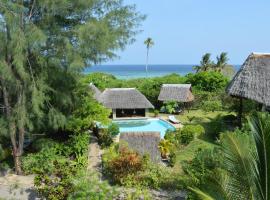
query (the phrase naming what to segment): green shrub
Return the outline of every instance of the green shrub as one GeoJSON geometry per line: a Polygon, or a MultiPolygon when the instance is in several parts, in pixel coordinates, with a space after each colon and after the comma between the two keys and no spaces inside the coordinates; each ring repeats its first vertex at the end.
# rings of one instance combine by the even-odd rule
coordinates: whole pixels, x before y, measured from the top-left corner
{"type": "Polygon", "coordinates": [[[172,190],[179,189],[183,189],[183,183],[181,175],[177,173],[172,169],[155,163],[150,162],[148,166],[143,170],[135,174],[129,175],[123,180],[123,185],[127,187],[132,187],[136,186],[142,188],[161,189],[172,190]]]}
{"type": "Polygon", "coordinates": [[[193,87],[194,87],[200,90],[212,92],[221,90],[225,89],[225,87],[228,83],[228,78],[224,76],[220,73],[218,72],[210,71],[208,72],[200,72],[195,74],[191,74],[191,73],[186,76],[187,78],[187,83],[191,83],[193,87]]]}
{"type": "Polygon", "coordinates": [[[176,154],[174,152],[170,152],[169,157],[169,165],[170,167],[174,167],[174,166],[176,162],[176,154]]]}
{"type": "Polygon", "coordinates": [[[194,133],[189,131],[183,131],[185,132],[181,132],[180,135],[180,143],[186,145],[188,145],[194,138],[194,133]]]}
{"type": "Polygon", "coordinates": [[[120,150],[119,155],[111,160],[109,162],[106,170],[116,183],[123,183],[125,178],[129,175],[133,175],[138,172],[142,170],[143,170],[143,160],[141,156],[137,153],[130,150],[126,147],[121,147],[120,150]]]}
{"type": "Polygon", "coordinates": [[[120,131],[119,130],[119,126],[115,123],[113,123],[109,125],[108,130],[109,134],[113,136],[113,137],[118,135],[120,131]]]}
{"type": "Polygon", "coordinates": [[[80,200],[87,200],[85,199],[94,200],[100,200],[115,199],[117,196],[119,192],[114,187],[110,186],[107,182],[103,181],[101,182],[97,176],[93,174],[90,174],[86,172],[80,172],[73,181],[74,185],[74,189],[68,196],[68,200],[75,200],[73,199],[80,200]]]}
{"type": "Polygon", "coordinates": [[[55,147],[54,146],[58,143],[52,139],[48,138],[40,138],[35,140],[34,140],[31,146],[32,146],[33,150],[36,151],[41,151],[43,149],[55,147]]]}
{"type": "Polygon", "coordinates": [[[26,155],[22,157],[22,166],[24,173],[28,174],[32,174],[38,172],[42,172],[52,174],[54,170],[54,162],[57,161],[60,163],[68,161],[71,157],[73,164],[77,167],[82,167],[86,166],[87,162],[87,155],[89,140],[90,135],[86,132],[78,134],[74,135],[71,135],[69,140],[63,143],[53,142],[50,144],[51,139],[46,139],[44,138],[39,140],[35,145],[39,145],[41,141],[45,141],[45,144],[40,146],[35,147],[36,149],[40,148],[42,150],[36,153],[31,153],[26,155]]]}
{"type": "Polygon", "coordinates": [[[155,108],[154,113],[154,117],[158,117],[159,113],[159,110],[156,110],[155,108]]]}
{"type": "Polygon", "coordinates": [[[169,140],[163,139],[161,140],[160,141],[160,142],[158,146],[159,150],[161,154],[161,157],[165,159],[167,159],[169,154],[170,154],[170,153],[172,149],[173,145],[169,140]]]}
{"type": "Polygon", "coordinates": [[[190,143],[194,138],[196,138],[205,133],[204,127],[203,127],[200,125],[185,125],[177,134],[177,138],[181,144],[185,144],[186,145],[190,143]]]}
{"type": "MultiPolygon", "coordinates": [[[[221,158],[220,151],[217,149],[205,149],[203,150],[199,150],[192,161],[187,161],[183,163],[182,168],[185,174],[185,175],[189,178],[185,180],[185,184],[187,187],[191,187],[195,188],[196,187],[200,188],[200,187],[204,186],[205,180],[209,179],[209,177],[215,177],[215,170],[221,166],[221,158]]],[[[196,196],[191,192],[192,193],[188,193],[188,199],[192,199],[197,200],[196,196]]]]}
{"type": "Polygon", "coordinates": [[[2,148],[0,145],[0,161],[7,159],[10,155],[11,157],[11,153],[12,153],[10,148],[2,148]]]}
{"type": "Polygon", "coordinates": [[[98,141],[99,145],[103,148],[108,147],[113,143],[113,139],[112,135],[108,132],[108,129],[103,129],[99,131],[98,137],[98,141]]]}
{"type": "Polygon", "coordinates": [[[164,139],[170,141],[171,143],[175,143],[176,141],[176,137],[175,139],[176,132],[175,131],[167,130],[164,136],[164,139]]]}
{"type": "MultiPolygon", "coordinates": [[[[211,120],[211,121],[206,124],[207,134],[207,135],[211,137],[211,139],[215,140],[218,139],[221,132],[226,131],[227,127],[225,122],[224,121],[223,115],[219,114],[219,115],[212,119],[211,120]]],[[[229,126],[230,126],[234,124],[230,124],[229,126]]]]}
{"type": "Polygon", "coordinates": [[[76,157],[78,157],[82,156],[86,154],[88,150],[88,146],[90,138],[90,136],[88,132],[83,132],[85,133],[74,134],[76,135],[71,135],[69,141],[68,140],[68,145],[70,149],[69,151],[74,154],[75,154],[76,157]]]}
{"type": "Polygon", "coordinates": [[[51,148],[46,148],[37,153],[32,153],[22,157],[22,167],[25,174],[31,174],[39,172],[44,172],[50,174],[53,172],[54,168],[54,161],[58,161],[60,162],[65,161],[68,159],[64,156],[57,153],[59,152],[56,146],[51,148]]]}
{"type": "Polygon", "coordinates": [[[222,102],[220,101],[204,101],[202,104],[202,109],[207,112],[210,112],[219,111],[223,109],[222,106],[222,102]]]}
{"type": "MultiPolygon", "coordinates": [[[[152,163],[149,157],[149,155],[145,155],[139,158],[141,164],[139,170],[134,168],[134,166],[130,169],[126,170],[127,167],[130,168],[130,163],[138,163],[133,161],[138,158],[137,154],[132,153],[132,154],[128,153],[124,157],[120,155],[121,149],[119,152],[119,144],[114,144],[104,152],[102,158],[104,169],[105,175],[112,177],[115,170],[111,171],[111,163],[117,160],[118,166],[117,170],[120,174],[121,179],[120,184],[129,187],[149,188],[160,189],[160,188],[167,189],[183,189],[183,181],[181,181],[182,177],[171,169],[167,167],[160,165],[156,163],[152,163]],[[125,164],[123,167],[123,162],[125,164]],[[120,170],[120,166],[122,166],[120,170]]],[[[122,147],[126,145],[125,143],[120,145],[122,149],[122,147]]],[[[116,167],[116,165],[113,166],[116,167]]]]}
{"type": "Polygon", "coordinates": [[[169,102],[164,103],[166,104],[160,109],[163,110],[167,113],[171,114],[176,112],[176,110],[178,107],[178,106],[177,102],[173,101],[167,101],[169,102]]]}
{"type": "Polygon", "coordinates": [[[67,199],[68,195],[72,192],[74,191],[74,186],[73,179],[77,173],[77,169],[70,163],[70,161],[61,162],[57,161],[53,161],[53,176],[48,175],[46,172],[39,172],[37,176],[35,177],[34,182],[35,187],[40,195],[45,198],[49,200],[60,200],[67,199]]]}

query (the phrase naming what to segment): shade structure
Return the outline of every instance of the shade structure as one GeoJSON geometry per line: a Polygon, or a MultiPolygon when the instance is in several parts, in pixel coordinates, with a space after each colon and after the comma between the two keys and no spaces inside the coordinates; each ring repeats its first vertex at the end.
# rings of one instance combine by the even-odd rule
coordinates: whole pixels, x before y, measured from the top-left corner
{"type": "Polygon", "coordinates": [[[169,101],[184,102],[184,103],[193,101],[194,99],[194,97],[192,93],[191,84],[163,84],[158,98],[159,101],[169,101]]]}
{"type": "Polygon", "coordinates": [[[270,53],[251,53],[248,57],[240,69],[234,77],[228,86],[226,90],[229,95],[242,98],[250,99],[262,104],[266,106],[270,106],[270,53]]]}
{"type": "Polygon", "coordinates": [[[113,109],[143,109],[154,108],[154,107],[143,94],[136,89],[134,88],[113,88],[109,89],[105,89],[101,94],[98,99],[98,101],[104,105],[105,107],[113,109]]]}

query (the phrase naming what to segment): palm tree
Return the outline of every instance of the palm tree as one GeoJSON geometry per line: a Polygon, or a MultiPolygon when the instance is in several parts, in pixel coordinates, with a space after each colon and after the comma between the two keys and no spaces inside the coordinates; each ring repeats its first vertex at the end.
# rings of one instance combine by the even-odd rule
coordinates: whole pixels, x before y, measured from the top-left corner
{"type": "Polygon", "coordinates": [[[144,44],[145,44],[147,49],[146,62],[145,71],[146,69],[146,74],[148,77],[148,62],[149,54],[149,50],[154,44],[154,40],[153,42],[152,38],[148,37],[144,42],[144,44]]]}
{"type": "Polygon", "coordinates": [[[194,66],[193,68],[196,72],[197,73],[201,71],[207,71],[212,68],[213,64],[214,65],[213,61],[211,61],[210,56],[211,58],[211,54],[209,53],[207,53],[203,55],[201,61],[200,60],[200,65],[194,66]]]}
{"type": "Polygon", "coordinates": [[[223,161],[224,165],[215,179],[211,178],[207,182],[208,187],[199,189],[195,188],[190,189],[197,194],[202,200],[212,200],[216,199],[225,200],[233,199],[246,200],[268,200],[270,197],[270,153],[270,115],[266,113],[257,113],[250,118],[249,122],[252,134],[230,133],[224,135],[221,147],[223,155],[223,161]]]}
{"type": "Polygon", "coordinates": [[[216,65],[214,65],[215,72],[216,71],[217,71],[221,72],[225,67],[228,63],[227,64],[228,60],[229,60],[226,52],[223,52],[220,54],[221,55],[216,57],[217,61],[216,65]]]}

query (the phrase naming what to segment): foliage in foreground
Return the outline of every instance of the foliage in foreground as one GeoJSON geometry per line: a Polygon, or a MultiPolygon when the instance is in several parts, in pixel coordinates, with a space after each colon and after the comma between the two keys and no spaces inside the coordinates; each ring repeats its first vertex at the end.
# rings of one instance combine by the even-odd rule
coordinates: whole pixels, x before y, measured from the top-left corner
{"type": "MultiPolygon", "coordinates": [[[[89,141],[89,135],[86,131],[85,133],[78,134],[76,135],[72,135],[67,142],[56,142],[50,143],[52,139],[41,139],[37,140],[37,145],[42,141],[48,145],[43,145],[42,149],[36,153],[30,153],[23,157],[22,162],[22,166],[25,174],[42,173],[53,174],[55,167],[54,162],[58,160],[58,163],[62,163],[69,162],[71,166],[72,164],[78,167],[82,167],[86,165],[87,161],[87,153],[89,141]]],[[[35,141],[33,146],[36,146],[35,141]]]]}
{"type": "Polygon", "coordinates": [[[270,187],[268,183],[269,178],[270,164],[269,156],[270,150],[270,115],[266,113],[256,113],[249,121],[251,130],[251,134],[241,133],[237,132],[233,133],[227,133],[222,136],[221,150],[223,160],[221,170],[217,171],[217,178],[210,177],[206,183],[201,189],[191,188],[201,199],[222,199],[226,200],[231,199],[241,199],[245,200],[250,199],[266,200],[270,194],[270,187]],[[208,187],[204,186],[208,185],[208,187]]]}
{"type": "Polygon", "coordinates": [[[138,154],[127,149],[124,151],[128,151],[127,155],[122,155],[118,144],[116,145],[112,145],[103,155],[103,164],[105,173],[113,182],[124,186],[134,188],[132,187],[146,188],[161,189],[159,188],[172,190],[177,189],[183,189],[184,181],[182,177],[171,169],[160,165],[156,163],[152,163],[147,155],[143,156],[138,155],[138,154]]]}
{"type": "Polygon", "coordinates": [[[186,125],[181,129],[179,129],[175,131],[167,131],[164,137],[164,139],[168,140],[169,141],[173,144],[177,146],[182,145],[187,145],[193,140],[205,134],[205,130],[203,126],[199,125],[193,125],[189,124],[191,125],[186,125]]]}
{"type": "MultiPolygon", "coordinates": [[[[57,200],[66,199],[70,193],[74,192],[74,187],[73,180],[81,170],[86,168],[87,164],[87,155],[89,140],[89,134],[87,132],[74,135],[72,135],[68,141],[64,142],[55,142],[49,145],[45,145],[36,153],[29,154],[23,157],[23,169],[26,174],[37,174],[34,181],[34,184],[39,194],[43,197],[50,200],[57,200]]],[[[47,141],[44,139],[40,139],[42,142],[47,141]]],[[[51,141],[50,138],[47,144],[51,141]]],[[[39,144],[39,140],[38,139],[37,144],[39,144]]]]}
{"type": "Polygon", "coordinates": [[[1,1],[0,13],[1,17],[0,30],[0,91],[3,96],[0,100],[0,104],[4,106],[3,113],[7,132],[11,138],[16,172],[21,174],[21,157],[23,153],[24,136],[26,132],[36,132],[53,129],[64,128],[68,117],[74,109],[76,99],[73,92],[78,81],[79,73],[90,64],[108,60],[116,57],[115,51],[123,48],[134,41],[134,36],[138,33],[137,29],[144,16],[137,12],[135,6],[124,4],[122,0],[116,0],[112,1],[102,0],[87,1],[83,0],[70,1],[64,0],[53,1],[49,0],[39,1],[1,1]]]}
{"type": "Polygon", "coordinates": [[[74,184],[74,189],[68,196],[68,200],[83,200],[87,199],[96,200],[111,200],[115,198],[119,193],[114,187],[110,186],[107,182],[103,181],[100,181],[96,174],[91,174],[88,172],[81,172],[73,179],[72,183],[74,184]]]}

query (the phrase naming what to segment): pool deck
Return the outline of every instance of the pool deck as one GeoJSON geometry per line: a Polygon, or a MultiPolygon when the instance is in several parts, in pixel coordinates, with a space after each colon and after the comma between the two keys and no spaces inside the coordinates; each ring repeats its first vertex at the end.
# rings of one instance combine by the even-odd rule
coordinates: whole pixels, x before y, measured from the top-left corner
{"type": "Polygon", "coordinates": [[[160,119],[165,121],[173,126],[177,129],[179,129],[183,128],[183,124],[181,123],[177,124],[171,123],[168,119],[168,117],[162,116],[161,117],[157,117],[160,119]]]}

